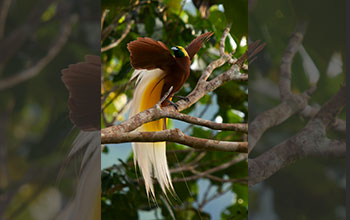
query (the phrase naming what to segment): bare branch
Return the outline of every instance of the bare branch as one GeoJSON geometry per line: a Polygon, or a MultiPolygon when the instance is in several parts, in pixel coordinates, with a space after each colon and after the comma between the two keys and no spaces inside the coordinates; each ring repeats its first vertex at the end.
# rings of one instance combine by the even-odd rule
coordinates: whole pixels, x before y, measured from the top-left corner
{"type": "Polygon", "coordinates": [[[315,117],[321,119],[323,123],[327,128],[331,125],[334,120],[336,115],[342,110],[346,102],[346,87],[342,86],[336,94],[324,105],[322,107],[315,117]]]}
{"type": "MultiPolygon", "coordinates": [[[[197,118],[202,118],[204,114],[208,111],[210,105],[205,105],[202,111],[198,114],[197,118]]],[[[191,124],[189,125],[188,125],[184,131],[184,133],[187,133],[192,127],[193,129],[193,126],[195,125],[191,124]]]]}
{"type": "Polygon", "coordinates": [[[129,33],[134,22],[134,20],[129,20],[131,21],[128,21],[125,29],[122,34],[120,38],[110,44],[109,45],[102,48],[101,47],[101,52],[104,52],[115,47],[119,45],[122,41],[128,34],[129,33]]]}
{"type": "Polygon", "coordinates": [[[220,56],[222,57],[226,56],[225,49],[225,41],[227,37],[229,34],[231,25],[228,25],[224,31],[222,37],[221,35],[220,44],[220,50],[219,48],[220,56]]]}
{"type": "Polygon", "coordinates": [[[0,83],[0,90],[3,90],[11,87],[31,78],[35,76],[41,72],[46,66],[49,63],[55,58],[65,44],[71,31],[72,24],[76,22],[77,18],[76,16],[72,16],[72,17],[69,22],[63,25],[62,30],[57,40],[56,39],[54,45],[50,48],[46,56],[39,60],[37,64],[30,68],[7,78],[1,80],[0,83]]]}
{"type": "Polygon", "coordinates": [[[228,58],[225,55],[224,57],[220,57],[220,58],[212,62],[208,65],[206,69],[201,76],[197,85],[203,83],[208,79],[211,74],[215,69],[220,67],[225,64],[228,58]]]}
{"type": "Polygon", "coordinates": [[[214,199],[218,198],[223,195],[232,190],[232,186],[229,186],[225,189],[220,191],[216,191],[218,192],[214,194],[209,198],[208,197],[204,198],[203,199],[199,206],[199,210],[203,210],[204,206],[209,202],[214,200],[214,199]]]}
{"type": "Polygon", "coordinates": [[[7,34],[5,38],[0,41],[0,51],[6,51],[6,53],[0,53],[0,72],[5,65],[18,51],[22,47],[25,42],[37,28],[41,23],[41,16],[44,11],[51,5],[54,0],[40,0],[36,6],[28,15],[24,23],[14,29],[11,33],[7,34]]]}
{"type": "Polygon", "coordinates": [[[250,159],[248,164],[249,180],[249,186],[253,185],[264,180],[272,175],[276,172],[299,159],[311,156],[340,157],[345,157],[346,151],[346,143],[343,141],[328,139],[326,135],[326,129],[331,126],[337,113],[341,111],[346,102],[346,90],[343,86],[321,109],[314,118],[310,120],[306,127],[294,136],[281,143],[254,159],[250,159]]]}
{"type": "Polygon", "coordinates": [[[160,108],[160,106],[167,98],[170,94],[173,89],[173,86],[171,86],[168,91],[167,91],[156,105],[157,108],[160,108]]]}
{"type": "Polygon", "coordinates": [[[291,71],[291,67],[293,59],[301,44],[303,37],[304,25],[300,25],[298,26],[297,27],[297,31],[293,33],[290,39],[287,47],[281,61],[280,68],[280,74],[279,87],[280,93],[282,100],[286,98],[287,96],[291,96],[292,95],[291,88],[291,79],[292,75],[291,71]]]}
{"type": "Polygon", "coordinates": [[[110,10],[107,9],[103,10],[103,12],[101,18],[101,31],[102,33],[104,21],[106,17],[109,12],[109,11],[110,10]]]}
{"type": "Polygon", "coordinates": [[[230,69],[223,73],[219,75],[210,81],[209,82],[203,81],[200,80],[197,84],[195,88],[187,97],[189,100],[189,102],[184,101],[186,100],[181,100],[176,103],[179,105],[178,110],[181,111],[189,107],[193,104],[195,103],[206,94],[214,90],[222,85],[227,82],[232,80],[241,81],[246,81],[248,80],[248,76],[249,75],[240,73],[240,69],[237,65],[233,65],[230,69]]]}
{"type": "Polygon", "coordinates": [[[249,186],[254,185],[268,178],[281,169],[299,160],[308,156],[342,157],[345,157],[346,151],[346,143],[341,141],[334,140],[332,141],[324,137],[320,137],[318,133],[310,133],[310,129],[305,129],[299,133],[291,138],[274,147],[270,150],[264,153],[258,157],[253,159],[248,159],[248,164],[249,186]]]}
{"type": "Polygon", "coordinates": [[[4,0],[1,6],[2,6],[1,10],[0,11],[0,39],[2,39],[4,35],[5,28],[6,22],[7,17],[9,8],[11,4],[11,1],[13,0],[4,0]]]}
{"type": "Polygon", "coordinates": [[[187,122],[192,124],[204,126],[212,129],[219,130],[223,130],[238,131],[247,133],[248,131],[248,125],[245,123],[218,123],[211,121],[195,117],[180,113],[172,111],[168,111],[170,112],[166,112],[166,117],[169,118],[176,119],[187,122]]]}
{"type": "Polygon", "coordinates": [[[186,145],[196,149],[214,150],[219,151],[238,152],[247,153],[248,143],[246,142],[233,142],[214,140],[193,137],[185,135],[182,131],[176,128],[177,129],[166,130],[154,132],[141,132],[135,131],[127,133],[120,133],[117,135],[109,135],[101,134],[101,143],[105,144],[112,143],[135,142],[154,142],[167,141],[174,142],[186,145]]]}
{"type": "Polygon", "coordinates": [[[336,130],[345,134],[346,132],[346,121],[338,118],[337,117],[332,125],[332,127],[336,130]]]}
{"type": "MultiPolygon", "coordinates": [[[[194,169],[191,170],[196,173],[197,173],[196,175],[183,178],[176,178],[172,180],[172,182],[176,182],[191,181],[204,177],[206,177],[211,174],[228,168],[235,164],[247,159],[246,154],[241,154],[231,160],[218,166],[205,171],[205,172],[194,171],[194,169]]],[[[231,181],[234,181],[232,182],[237,181],[235,182],[246,181],[243,179],[236,179],[231,181]]]]}
{"type": "Polygon", "coordinates": [[[249,153],[252,151],[258,141],[265,132],[267,130],[272,127],[276,126],[280,124],[302,109],[307,105],[307,96],[303,95],[291,95],[289,100],[284,100],[281,104],[258,115],[249,125],[248,139],[249,147],[249,153]]]}
{"type": "Polygon", "coordinates": [[[305,29],[305,24],[297,26],[297,31],[293,33],[281,61],[280,70],[280,77],[279,86],[282,102],[277,106],[258,115],[249,125],[250,129],[248,135],[249,151],[248,149],[249,154],[253,149],[258,141],[265,132],[267,130],[272,127],[280,124],[293,115],[298,112],[302,110],[307,106],[308,96],[308,91],[302,94],[298,95],[291,93],[291,79],[292,75],[291,71],[291,67],[293,59],[301,44],[303,37],[303,33],[305,29]]]}

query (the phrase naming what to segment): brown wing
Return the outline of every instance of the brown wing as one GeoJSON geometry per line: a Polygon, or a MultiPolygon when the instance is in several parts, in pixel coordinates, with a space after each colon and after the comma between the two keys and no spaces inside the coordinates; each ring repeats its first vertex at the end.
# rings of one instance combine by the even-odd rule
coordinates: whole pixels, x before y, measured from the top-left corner
{"type": "Polygon", "coordinates": [[[81,62],[76,64],[72,64],[66,69],[62,70],[62,79],[69,92],[68,106],[70,111],[70,117],[72,121],[76,126],[82,130],[88,131],[95,130],[100,130],[100,116],[101,112],[100,108],[101,104],[100,98],[101,88],[100,79],[101,81],[101,58],[98,56],[86,56],[86,62],[81,62]]]}
{"type": "Polygon", "coordinates": [[[160,41],[156,41],[150,38],[139,38],[136,40],[128,43],[127,47],[130,52],[130,56],[131,64],[135,69],[152,69],[159,68],[165,70],[171,65],[175,63],[175,59],[172,55],[168,48],[160,41]]]}
{"type": "Polygon", "coordinates": [[[207,42],[209,39],[213,34],[213,32],[208,32],[199,36],[195,39],[185,48],[190,58],[190,60],[192,60],[194,56],[199,50],[202,47],[203,43],[207,42]]]}

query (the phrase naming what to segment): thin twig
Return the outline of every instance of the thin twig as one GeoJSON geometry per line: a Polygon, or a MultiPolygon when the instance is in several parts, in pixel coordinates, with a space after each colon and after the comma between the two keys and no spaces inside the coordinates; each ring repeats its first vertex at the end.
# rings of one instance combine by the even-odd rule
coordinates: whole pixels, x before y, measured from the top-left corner
{"type": "Polygon", "coordinates": [[[106,17],[109,12],[109,10],[107,9],[105,9],[102,14],[101,19],[101,33],[103,29],[103,27],[104,21],[106,17]]]}
{"type": "Polygon", "coordinates": [[[119,39],[106,46],[102,48],[101,47],[101,52],[104,52],[113,48],[119,45],[122,41],[128,34],[129,33],[134,22],[134,20],[130,20],[129,22],[128,20],[126,27],[121,36],[119,39]]]}
{"type": "Polygon", "coordinates": [[[248,131],[248,124],[244,123],[219,123],[204,119],[195,117],[188,115],[172,111],[168,111],[170,112],[167,112],[166,117],[169,118],[175,119],[190,123],[195,125],[199,125],[207,127],[213,129],[217,130],[221,130],[238,131],[247,133],[248,131]]]}
{"type": "MultiPolygon", "coordinates": [[[[296,53],[301,44],[303,37],[303,32],[298,31],[293,33],[291,38],[285,51],[280,65],[280,76],[279,87],[282,101],[279,105],[260,114],[250,123],[249,128],[248,139],[249,147],[248,152],[250,153],[253,149],[258,141],[265,132],[267,130],[272,127],[280,124],[296,113],[302,110],[307,106],[307,102],[309,97],[306,92],[299,95],[292,93],[291,88],[291,64],[296,53]]],[[[301,31],[301,27],[296,29],[301,31]]]]}
{"type": "Polygon", "coordinates": [[[291,96],[292,95],[291,86],[291,79],[292,75],[291,71],[291,67],[293,59],[299,48],[303,39],[303,37],[304,33],[300,31],[301,27],[297,27],[297,31],[293,33],[290,39],[287,47],[282,58],[280,66],[280,72],[279,87],[281,98],[282,100],[287,98],[287,96],[291,96]]]}
{"type": "Polygon", "coordinates": [[[73,24],[77,21],[77,17],[76,16],[72,16],[69,22],[68,22],[63,25],[62,30],[59,36],[55,41],[54,45],[50,48],[46,56],[39,60],[37,64],[30,68],[14,75],[4,79],[0,80],[0,90],[4,90],[10,88],[39,74],[57,55],[61,50],[65,44],[71,32],[71,28],[73,24]]]}
{"type": "Polygon", "coordinates": [[[3,38],[5,29],[6,22],[8,13],[11,3],[12,0],[4,0],[2,5],[1,5],[2,7],[0,13],[0,41],[3,38]]]}
{"type": "Polygon", "coordinates": [[[160,106],[168,97],[172,91],[173,90],[173,86],[171,86],[168,91],[167,91],[156,105],[156,108],[160,108],[160,106]]]}
{"type": "Polygon", "coordinates": [[[213,150],[217,151],[238,152],[246,153],[248,149],[248,142],[234,142],[214,140],[193,137],[185,135],[182,131],[176,128],[177,129],[166,130],[154,132],[142,132],[134,131],[127,133],[119,133],[118,136],[114,135],[101,135],[101,143],[105,144],[112,143],[138,142],[154,142],[167,141],[174,142],[182,144],[198,149],[213,150]]]}
{"type": "Polygon", "coordinates": [[[228,25],[225,29],[221,37],[220,42],[220,49],[219,47],[220,56],[223,57],[227,55],[225,52],[225,41],[227,37],[228,36],[230,31],[231,25],[228,25]]]}
{"type": "Polygon", "coordinates": [[[249,185],[251,186],[264,180],[286,166],[300,159],[311,156],[335,157],[340,158],[345,157],[346,153],[346,144],[344,141],[336,140],[332,140],[327,137],[326,132],[327,128],[331,126],[335,117],[342,109],[346,103],[346,90],[343,86],[327,103],[323,105],[321,109],[315,117],[309,121],[305,128],[292,137],[273,147],[269,151],[265,152],[254,159],[250,159],[248,164],[249,180],[249,185]]]}

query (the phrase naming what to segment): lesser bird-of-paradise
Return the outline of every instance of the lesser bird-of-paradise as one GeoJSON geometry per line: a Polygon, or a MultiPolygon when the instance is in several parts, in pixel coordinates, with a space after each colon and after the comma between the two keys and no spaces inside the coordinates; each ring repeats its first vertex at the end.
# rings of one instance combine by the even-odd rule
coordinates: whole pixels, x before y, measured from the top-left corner
{"type": "MultiPolygon", "coordinates": [[[[192,59],[206,41],[212,36],[213,32],[208,32],[199,36],[184,48],[180,46],[172,47],[173,55],[166,45],[160,41],[156,41],[150,38],[140,38],[131,42],[127,46],[130,52],[131,65],[135,70],[132,75],[132,79],[137,79],[136,86],[129,116],[131,117],[142,111],[152,107],[158,103],[168,92],[172,88],[170,93],[161,105],[163,107],[170,104],[176,106],[171,100],[175,93],[179,91],[190,75],[190,67],[192,59]]],[[[163,193],[174,192],[166,156],[166,142],[159,142],[149,143],[139,142],[137,143],[132,143],[134,155],[134,163],[139,165],[144,180],[147,196],[155,198],[155,194],[152,179],[154,176],[158,181],[163,193]]],[[[166,119],[146,123],[139,127],[136,131],[160,131],[166,128],[166,119]]]]}

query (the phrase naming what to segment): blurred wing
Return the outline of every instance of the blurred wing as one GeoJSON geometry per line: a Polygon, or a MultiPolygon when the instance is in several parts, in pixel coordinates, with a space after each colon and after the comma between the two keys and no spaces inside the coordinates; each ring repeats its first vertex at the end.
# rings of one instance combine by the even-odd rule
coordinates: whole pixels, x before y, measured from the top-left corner
{"type": "Polygon", "coordinates": [[[171,65],[175,63],[175,59],[172,55],[168,48],[160,41],[156,41],[150,38],[139,38],[136,40],[128,43],[127,47],[130,52],[130,56],[131,64],[135,69],[145,69],[149,70],[159,68],[163,70],[167,70],[171,65]]]}
{"type": "Polygon", "coordinates": [[[192,60],[194,56],[199,50],[202,47],[203,43],[207,42],[209,39],[213,34],[213,32],[208,32],[201,35],[195,39],[185,48],[190,58],[190,60],[192,60]]]}
{"type": "Polygon", "coordinates": [[[100,108],[101,104],[100,97],[101,87],[100,89],[101,71],[101,62],[99,56],[86,56],[86,61],[75,64],[71,64],[67,69],[62,70],[62,79],[69,92],[68,106],[70,110],[70,117],[73,123],[80,129],[85,131],[100,130],[100,108]]]}

